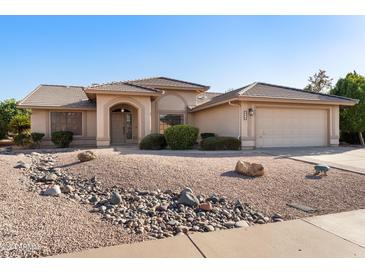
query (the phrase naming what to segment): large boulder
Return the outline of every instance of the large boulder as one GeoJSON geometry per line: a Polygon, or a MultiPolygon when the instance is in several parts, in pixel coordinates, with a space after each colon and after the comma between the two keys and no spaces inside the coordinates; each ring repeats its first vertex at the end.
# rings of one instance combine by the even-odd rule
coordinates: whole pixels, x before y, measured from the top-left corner
{"type": "Polygon", "coordinates": [[[186,206],[193,207],[195,207],[199,205],[199,201],[197,197],[195,196],[190,188],[186,188],[180,193],[179,198],[177,202],[178,204],[182,204],[186,206]]]}
{"type": "Polygon", "coordinates": [[[86,151],[79,153],[77,156],[80,162],[84,162],[94,160],[92,159],[96,159],[96,155],[91,151],[86,151]]]}
{"type": "Polygon", "coordinates": [[[255,163],[246,162],[246,161],[239,160],[236,165],[235,170],[238,173],[243,175],[255,177],[264,175],[264,169],[263,165],[255,163]]]}

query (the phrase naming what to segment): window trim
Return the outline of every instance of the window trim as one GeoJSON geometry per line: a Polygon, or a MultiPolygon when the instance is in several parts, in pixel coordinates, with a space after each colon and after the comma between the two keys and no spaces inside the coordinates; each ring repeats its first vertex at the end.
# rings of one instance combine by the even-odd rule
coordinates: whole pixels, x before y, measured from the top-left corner
{"type": "Polygon", "coordinates": [[[60,113],[76,112],[81,113],[81,135],[74,135],[72,136],[77,138],[81,137],[84,137],[85,135],[85,127],[84,118],[86,118],[86,115],[84,115],[84,111],[76,110],[51,110],[48,112],[49,124],[48,122],[49,128],[49,137],[53,136],[52,135],[52,113],[62,112],[60,113]]]}
{"type": "Polygon", "coordinates": [[[159,114],[158,115],[157,132],[160,133],[161,133],[160,128],[160,116],[163,115],[180,115],[182,118],[182,125],[186,124],[186,113],[184,112],[165,111],[161,111],[157,113],[159,114]]]}

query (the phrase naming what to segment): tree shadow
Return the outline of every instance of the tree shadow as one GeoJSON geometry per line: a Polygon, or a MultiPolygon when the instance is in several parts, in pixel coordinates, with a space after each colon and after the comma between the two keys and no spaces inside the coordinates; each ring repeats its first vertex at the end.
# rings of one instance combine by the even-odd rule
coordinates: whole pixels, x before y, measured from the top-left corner
{"type": "Polygon", "coordinates": [[[322,179],[322,177],[318,175],[309,174],[305,176],[305,178],[313,180],[318,180],[322,179]]]}

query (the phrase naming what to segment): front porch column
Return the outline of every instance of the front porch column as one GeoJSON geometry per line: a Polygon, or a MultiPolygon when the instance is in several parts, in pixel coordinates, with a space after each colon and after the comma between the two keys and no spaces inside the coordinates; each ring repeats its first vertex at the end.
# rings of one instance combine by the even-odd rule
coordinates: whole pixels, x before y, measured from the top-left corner
{"type": "Polygon", "coordinates": [[[109,113],[109,109],[107,108],[106,107],[106,98],[101,96],[97,96],[97,105],[96,120],[97,136],[96,141],[97,147],[103,147],[108,146],[110,145],[109,128],[109,121],[108,117],[109,113]]]}

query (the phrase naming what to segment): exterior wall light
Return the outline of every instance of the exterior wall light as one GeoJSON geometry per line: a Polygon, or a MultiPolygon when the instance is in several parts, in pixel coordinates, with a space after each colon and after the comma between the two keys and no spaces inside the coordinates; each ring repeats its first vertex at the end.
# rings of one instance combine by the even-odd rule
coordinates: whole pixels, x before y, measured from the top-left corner
{"type": "Polygon", "coordinates": [[[249,108],[248,110],[249,116],[253,116],[254,115],[254,111],[253,108],[249,108]]]}

